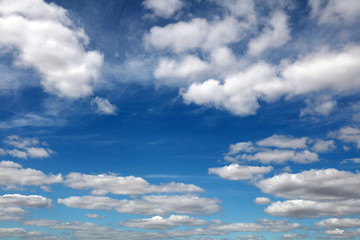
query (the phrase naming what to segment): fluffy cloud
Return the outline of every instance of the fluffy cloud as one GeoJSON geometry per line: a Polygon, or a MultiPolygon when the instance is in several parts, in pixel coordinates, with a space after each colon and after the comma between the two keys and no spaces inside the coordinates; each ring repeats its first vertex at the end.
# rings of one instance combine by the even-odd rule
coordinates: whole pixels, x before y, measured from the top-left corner
{"type": "Polygon", "coordinates": [[[299,163],[310,163],[318,161],[319,159],[317,154],[309,151],[307,150],[301,151],[295,152],[297,151],[287,150],[280,150],[274,149],[276,150],[267,150],[260,152],[256,153],[253,155],[244,155],[240,158],[252,161],[258,161],[265,164],[275,163],[278,164],[283,164],[288,161],[291,161],[299,163]]]}
{"type": "Polygon", "coordinates": [[[148,9],[152,10],[154,15],[166,18],[168,18],[173,15],[176,11],[180,10],[184,5],[184,3],[180,0],[165,0],[167,1],[159,0],[146,0],[143,2],[143,6],[147,9],[148,9]]]}
{"type": "Polygon", "coordinates": [[[240,41],[243,38],[244,30],[249,28],[248,23],[238,22],[234,17],[227,17],[222,20],[216,20],[212,22],[209,22],[205,19],[199,18],[195,18],[188,22],[181,21],[173,24],[169,24],[163,27],[156,26],[151,28],[149,33],[144,36],[145,45],[149,48],[150,47],[157,49],[168,49],[177,53],[179,53],[195,49],[201,49],[206,51],[218,48],[228,44],[240,41]]]}
{"type": "Polygon", "coordinates": [[[311,115],[315,116],[318,115],[323,116],[327,116],[332,112],[333,112],[337,105],[337,101],[333,100],[328,97],[324,98],[319,98],[314,101],[312,101],[308,99],[306,101],[307,106],[303,109],[301,109],[300,114],[300,116],[311,115]]]}
{"type": "Polygon", "coordinates": [[[185,57],[179,62],[171,59],[165,58],[160,59],[159,63],[157,67],[154,72],[154,76],[157,78],[192,78],[196,77],[201,74],[202,74],[209,69],[208,63],[205,62],[194,56],[190,55],[185,57]]]}
{"type": "Polygon", "coordinates": [[[311,200],[338,200],[356,198],[360,198],[360,187],[358,183],[360,180],[360,173],[354,173],[346,171],[340,171],[336,169],[331,169],[313,170],[314,169],[295,174],[285,173],[266,179],[259,181],[256,185],[265,193],[288,199],[297,199],[299,198],[311,200]]]}
{"type": "Polygon", "coordinates": [[[309,3],[312,9],[311,13],[312,17],[317,18],[319,24],[326,24],[353,23],[358,20],[360,16],[359,11],[360,13],[360,3],[356,0],[348,0],[344,1],[330,0],[325,1],[319,0],[310,0],[309,3]]]}
{"type": "Polygon", "coordinates": [[[316,140],[315,144],[312,146],[312,150],[314,150],[316,152],[327,152],[335,149],[336,147],[334,141],[335,140],[316,140]]]}
{"type": "Polygon", "coordinates": [[[168,229],[183,225],[192,226],[197,226],[204,225],[208,222],[207,221],[191,217],[184,215],[172,215],[167,218],[164,218],[160,216],[155,216],[151,218],[145,219],[140,219],[130,220],[126,222],[120,222],[120,224],[126,227],[132,227],[146,229],[168,229]]]}
{"type": "Polygon", "coordinates": [[[27,212],[19,207],[12,207],[0,206],[0,221],[19,221],[21,218],[24,213],[27,212]]]}
{"type": "Polygon", "coordinates": [[[305,239],[307,236],[307,234],[290,233],[289,233],[285,233],[287,234],[283,234],[281,238],[282,239],[305,239]]]}
{"type": "Polygon", "coordinates": [[[337,218],[329,218],[315,223],[315,226],[331,229],[340,228],[338,229],[351,228],[360,227],[360,219],[356,218],[345,218],[341,219],[337,218]]]}
{"type": "Polygon", "coordinates": [[[101,115],[116,115],[117,107],[114,105],[113,105],[106,99],[98,97],[95,97],[91,102],[91,104],[97,113],[101,115]]]}
{"type": "Polygon", "coordinates": [[[269,48],[278,47],[282,46],[286,43],[291,39],[290,35],[290,31],[287,22],[287,17],[285,13],[279,11],[274,13],[269,21],[269,26],[265,27],[260,35],[254,39],[250,40],[248,47],[248,53],[253,56],[257,56],[269,48]]]}
{"type": "Polygon", "coordinates": [[[265,174],[270,173],[273,169],[273,167],[269,166],[265,167],[253,166],[242,166],[235,163],[228,166],[221,167],[217,168],[210,168],[209,170],[209,174],[216,174],[223,178],[233,180],[243,180],[252,179],[255,177],[261,177],[265,174]]]}
{"type": "Polygon", "coordinates": [[[220,210],[219,201],[218,199],[201,198],[197,196],[187,195],[157,196],[151,195],[147,195],[137,200],[129,200],[125,199],[119,200],[101,196],[102,197],[92,196],[82,196],[80,197],[74,196],[64,199],[58,199],[58,203],[63,204],[69,207],[98,210],[110,210],[114,208],[120,213],[150,215],[165,215],[169,213],[188,214],[199,215],[217,212],[220,210]]]}
{"type": "Polygon", "coordinates": [[[348,126],[342,128],[337,131],[330,132],[330,134],[329,135],[345,142],[353,143],[356,144],[357,148],[360,148],[360,129],[348,126]]]}
{"type": "Polygon", "coordinates": [[[49,235],[49,234],[36,231],[33,231],[29,232],[24,229],[20,228],[0,228],[0,238],[13,238],[22,239],[35,240],[39,239],[48,240],[63,240],[63,238],[52,235],[49,235]]]}
{"type": "Polygon", "coordinates": [[[282,96],[289,97],[323,91],[345,94],[360,88],[360,83],[359,79],[360,71],[358,67],[360,63],[360,47],[356,45],[350,45],[341,50],[334,51],[325,49],[300,57],[294,62],[283,63],[279,66],[274,66],[264,62],[257,62],[235,75],[227,77],[223,82],[214,79],[210,79],[200,83],[194,83],[186,90],[181,93],[186,104],[194,103],[200,105],[212,106],[220,109],[224,109],[229,111],[236,115],[245,116],[255,114],[259,106],[258,100],[263,100],[269,102],[275,101],[282,96]]]}
{"type": "Polygon", "coordinates": [[[41,145],[47,145],[45,144],[41,144],[38,138],[23,138],[16,135],[12,135],[4,138],[2,142],[7,148],[5,149],[1,149],[1,154],[4,155],[8,154],[13,157],[26,159],[26,158],[30,157],[31,158],[47,158],[51,156],[51,155],[55,152],[50,149],[43,146],[41,145]],[[14,147],[19,149],[10,149],[10,147],[14,147]]]}
{"type": "Polygon", "coordinates": [[[262,204],[266,205],[272,203],[272,202],[269,198],[263,197],[258,197],[253,201],[257,204],[262,204]]]}
{"type": "Polygon", "coordinates": [[[38,186],[46,184],[61,183],[63,179],[61,174],[55,175],[51,174],[47,175],[42,172],[38,170],[27,168],[22,168],[21,165],[11,161],[0,161],[0,185],[5,186],[13,185],[28,186],[38,186]]]}
{"type": "Polygon", "coordinates": [[[330,230],[326,230],[324,233],[324,234],[329,235],[330,238],[335,239],[352,239],[358,236],[360,236],[360,229],[350,230],[346,231],[342,229],[334,229],[330,230]]]}
{"type": "Polygon", "coordinates": [[[27,195],[13,194],[6,194],[2,196],[0,196],[0,206],[15,207],[21,207],[38,208],[51,207],[51,199],[48,199],[44,197],[36,195],[31,195],[25,196],[27,195]]]}
{"type": "Polygon", "coordinates": [[[92,84],[98,77],[103,61],[103,57],[98,51],[86,51],[85,48],[89,41],[87,36],[82,28],[77,28],[70,19],[66,10],[54,4],[49,4],[41,0],[31,0],[27,1],[15,0],[5,0],[0,2],[0,35],[4,36],[0,40],[0,46],[11,50],[16,49],[17,54],[14,54],[15,59],[14,64],[20,67],[34,67],[43,77],[41,83],[46,91],[57,95],[75,98],[86,96],[92,94],[92,84]]]}
{"type": "Polygon", "coordinates": [[[267,214],[275,216],[287,217],[296,218],[308,218],[329,216],[333,216],[337,217],[349,215],[354,214],[360,214],[360,200],[356,199],[340,201],[320,201],[304,200],[298,199],[296,200],[289,200],[282,202],[281,201],[275,202],[268,206],[265,210],[267,214]]]}
{"type": "Polygon", "coordinates": [[[274,135],[272,136],[257,142],[257,145],[262,146],[270,147],[285,148],[295,149],[302,148],[307,148],[307,144],[308,139],[307,137],[295,138],[291,136],[279,135],[274,135]]]}
{"type": "Polygon", "coordinates": [[[204,190],[192,184],[177,183],[173,182],[165,184],[159,185],[152,185],[142,178],[131,176],[123,177],[119,176],[102,174],[103,175],[89,175],[78,173],[71,173],[66,176],[65,184],[70,187],[76,189],[85,189],[92,188],[92,194],[100,195],[104,195],[110,192],[114,194],[127,195],[170,192],[172,193],[189,192],[204,192],[204,190]]]}

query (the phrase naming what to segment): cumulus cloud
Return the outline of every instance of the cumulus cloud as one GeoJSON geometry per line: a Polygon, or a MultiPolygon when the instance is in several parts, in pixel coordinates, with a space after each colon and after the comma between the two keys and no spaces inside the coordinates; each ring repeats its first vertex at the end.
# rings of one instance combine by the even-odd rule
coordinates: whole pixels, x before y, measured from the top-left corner
{"type": "Polygon", "coordinates": [[[354,173],[346,171],[340,171],[336,169],[328,169],[316,170],[312,169],[310,170],[295,174],[285,173],[280,174],[268,179],[261,180],[256,185],[265,193],[288,199],[296,199],[298,198],[312,200],[339,200],[355,198],[360,198],[360,187],[358,183],[360,180],[360,173],[354,173]]]}
{"type": "Polygon", "coordinates": [[[159,216],[155,216],[151,218],[145,219],[136,219],[118,223],[126,227],[132,227],[146,229],[167,229],[174,228],[174,227],[186,225],[187,226],[198,226],[207,224],[207,221],[191,217],[184,215],[172,215],[167,218],[166,218],[159,216]]]}
{"type": "Polygon", "coordinates": [[[6,194],[2,196],[0,196],[0,206],[11,207],[23,207],[36,208],[40,208],[51,207],[51,199],[46,198],[38,195],[30,195],[10,194],[6,194]]]}
{"type": "Polygon", "coordinates": [[[350,24],[354,22],[359,19],[360,15],[360,3],[356,0],[347,0],[343,1],[331,0],[324,1],[320,0],[309,0],[309,4],[311,8],[311,14],[313,18],[317,18],[319,24],[337,24],[341,23],[350,24]]]}
{"type": "Polygon", "coordinates": [[[282,150],[274,149],[276,150],[267,150],[260,152],[256,153],[253,155],[244,155],[240,158],[252,161],[258,161],[265,164],[275,163],[278,164],[283,164],[288,161],[291,161],[299,163],[310,163],[314,162],[319,161],[318,154],[307,150],[302,151],[282,150]]]}
{"type": "Polygon", "coordinates": [[[159,16],[164,18],[168,18],[172,16],[175,12],[181,9],[184,5],[185,4],[181,1],[183,0],[165,0],[167,1],[159,0],[146,0],[143,2],[143,6],[147,9],[152,10],[154,15],[159,16]]]}
{"type": "Polygon", "coordinates": [[[157,185],[152,185],[142,178],[138,177],[131,176],[123,177],[119,176],[102,174],[100,175],[89,175],[78,173],[71,173],[66,176],[65,184],[70,187],[76,189],[93,189],[91,193],[98,195],[104,195],[110,192],[114,194],[125,195],[143,194],[150,193],[162,193],[167,192],[171,193],[190,192],[204,192],[203,189],[192,184],[177,183],[173,182],[165,184],[157,185]]]}
{"type": "Polygon", "coordinates": [[[330,132],[329,136],[336,138],[345,142],[352,143],[353,143],[358,147],[356,148],[360,148],[360,129],[358,128],[347,126],[336,131],[330,132]]]}
{"type": "Polygon", "coordinates": [[[323,233],[329,236],[330,238],[335,239],[353,239],[356,237],[360,236],[360,229],[358,229],[350,230],[346,231],[342,229],[334,229],[330,230],[327,230],[323,233]]]}
{"type": "Polygon", "coordinates": [[[312,150],[316,152],[328,152],[334,150],[336,147],[334,141],[335,140],[316,140],[316,141],[312,147],[312,150]]]}
{"type": "Polygon", "coordinates": [[[63,181],[62,174],[55,175],[51,174],[47,175],[44,173],[38,170],[27,168],[22,168],[21,165],[11,161],[0,161],[0,185],[5,186],[17,185],[24,186],[37,186],[49,184],[60,183],[63,181]]]}
{"type": "Polygon", "coordinates": [[[221,167],[217,168],[209,168],[209,174],[216,174],[223,178],[233,180],[245,180],[252,179],[256,177],[262,177],[263,175],[268,173],[272,171],[273,167],[269,166],[265,167],[253,166],[242,166],[234,163],[228,166],[221,167]]]}
{"type": "Polygon", "coordinates": [[[257,204],[262,204],[266,205],[272,203],[272,202],[269,198],[263,197],[258,197],[253,201],[257,204]]]}
{"type": "Polygon", "coordinates": [[[177,53],[184,52],[195,49],[201,49],[206,51],[215,49],[226,45],[232,43],[240,41],[244,36],[245,32],[243,31],[249,28],[249,24],[244,22],[239,22],[233,17],[227,17],[221,20],[214,20],[213,22],[209,22],[205,19],[199,18],[194,18],[188,22],[180,21],[176,23],[169,24],[163,27],[156,26],[151,28],[149,33],[144,36],[144,43],[149,48],[154,48],[159,50],[163,49],[167,49],[177,53]]]}
{"type": "Polygon", "coordinates": [[[101,216],[97,214],[93,214],[89,213],[84,215],[89,218],[97,218],[104,219],[104,216],[101,216]]]}
{"type": "Polygon", "coordinates": [[[274,135],[272,136],[257,142],[257,145],[262,146],[270,147],[285,148],[295,149],[302,148],[307,148],[307,143],[308,139],[307,137],[295,138],[291,136],[279,135],[274,135]]]}
{"type": "Polygon", "coordinates": [[[312,102],[309,98],[305,101],[307,105],[304,109],[301,109],[300,114],[300,116],[310,115],[312,116],[316,116],[318,115],[323,116],[327,116],[331,113],[333,112],[337,105],[337,101],[333,100],[328,97],[324,98],[319,98],[312,102]]]}
{"type": "Polygon", "coordinates": [[[275,216],[287,217],[296,218],[310,218],[330,216],[338,217],[343,216],[355,214],[360,214],[360,199],[354,199],[339,201],[318,201],[297,199],[295,200],[288,200],[281,202],[282,201],[275,202],[268,206],[265,210],[267,214],[275,216]]]}
{"type": "Polygon", "coordinates": [[[41,83],[45,91],[61,96],[76,98],[87,96],[92,94],[92,85],[98,78],[103,61],[103,56],[97,51],[86,51],[85,47],[89,43],[89,39],[82,28],[76,27],[68,16],[68,12],[62,8],[53,3],[49,4],[42,0],[31,0],[27,1],[15,0],[5,0],[0,2],[0,33],[3,37],[0,40],[0,47],[16,51],[14,65],[21,67],[32,67],[38,71],[42,77],[41,83]]]}
{"type": "Polygon", "coordinates": [[[26,231],[25,229],[21,228],[0,228],[0,238],[10,238],[25,239],[34,240],[38,239],[49,240],[63,240],[63,238],[62,237],[58,237],[54,235],[50,235],[50,234],[37,231],[26,231]]]}
{"type": "Polygon", "coordinates": [[[98,97],[94,97],[96,98],[92,99],[91,104],[95,110],[97,114],[104,115],[116,115],[117,109],[117,107],[109,102],[107,99],[98,97]]]}
{"type": "Polygon", "coordinates": [[[16,135],[12,135],[4,138],[2,142],[6,147],[5,149],[1,149],[1,154],[4,155],[8,154],[9,155],[13,157],[25,159],[29,157],[32,158],[49,158],[53,153],[54,155],[54,151],[44,146],[45,144],[41,144],[38,138],[27,138],[25,137],[23,138],[16,135]]]}
{"type": "Polygon", "coordinates": [[[165,58],[161,58],[157,67],[154,72],[154,76],[159,79],[162,78],[193,78],[197,77],[202,74],[210,68],[207,62],[201,60],[194,56],[190,55],[183,58],[179,62],[171,59],[165,58]]]}
{"type": "Polygon", "coordinates": [[[360,88],[360,83],[359,79],[360,71],[358,67],[360,63],[360,47],[356,45],[350,45],[341,50],[334,50],[322,49],[317,52],[302,56],[292,62],[289,61],[278,66],[274,66],[265,62],[257,62],[237,74],[228,77],[222,82],[215,79],[210,79],[200,83],[193,83],[185,90],[181,94],[186,104],[193,103],[227,110],[236,115],[243,116],[254,115],[260,106],[258,100],[270,102],[277,101],[280,97],[285,96],[289,97],[323,91],[327,91],[339,94],[346,94],[354,91],[360,88]]]}
{"type": "Polygon", "coordinates": [[[285,233],[284,235],[283,233],[281,239],[304,239],[308,236],[307,234],[291,233],[285,233]]]}
{"type": "Polygon", "coordinates": [[[248,53],[253,56],[257,56],[266,50],[270,48],[279,47],[283,45],[288,42],[291,38],[290,34],[290,30],[287,23],[288,18],[285,13],[279,11],[274,13],[269,21],[269,25],[264,28],[262,33],[257,37],[251,40],[248,44],[248,53]]]}
{"type": "Polygon", "coordinates": [[[26,212],[26,211],[19,207],[12,207],[4,206],[0,206],[0,221],[19,221],[21,218],[26,212]]]}
{"type": "Polygon", "coordinates": [[[63,199],[58,199],[58,203],[63,204],[69,207],[85,209],[100,210],[112,210],[113,208],[120,213],[136,214],[149,215],[165,215],[170,213],[201,215],[220,211],[219,200],[215,199],[203,198],[197,196],[187,195],[173,195],[169,196],[159,195],[156,196],[152,195],[145,195],[141,199],[133,200],[124,199],[120,200],[102,196],[74,196],[63,199]]]}
{"type": "Polygon", "coordinates": [[[329,218],[315,223],[315,227],[316,226],[329,229],[333,229],[338,228],[338,229],[351,228],[360,227],[360,219],[356,218],[341,218],[343,219],[335,218],[329,218]]]}

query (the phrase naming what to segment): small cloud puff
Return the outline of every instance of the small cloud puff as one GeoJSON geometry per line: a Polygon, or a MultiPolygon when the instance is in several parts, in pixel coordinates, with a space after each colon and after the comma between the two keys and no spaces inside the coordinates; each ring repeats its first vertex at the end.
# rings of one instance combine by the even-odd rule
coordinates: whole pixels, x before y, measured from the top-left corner
{"type": "Polygon", "coordinates": [[[117,109],[117,107],[109,102],[107,99],[98,97],[95,97],[91,102],[91,106],[94,108],[96,113],[102,115],[116,115],[117,109]]]}

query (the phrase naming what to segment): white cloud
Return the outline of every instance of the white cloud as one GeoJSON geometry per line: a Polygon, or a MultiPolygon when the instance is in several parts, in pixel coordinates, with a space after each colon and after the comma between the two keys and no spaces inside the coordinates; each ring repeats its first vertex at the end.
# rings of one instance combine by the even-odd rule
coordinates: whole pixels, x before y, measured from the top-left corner
{"type": "Polygon", "coordinates": [[[173,182],[165,184],[157,185],[152,185],[142,178],[131,176],[123,177],[119,176],[102,174],[100,175],[89,175],[78,173],[71,173],[66,176],[65,184],[70,187],[76,189],[87,189],[92,188],[92,194],[100,195],[104,195],[110,192],[114,194],[125,195],[130,195],[152,193],[162,193],[167,192],[171,193],[190,192],[204,192],[204,190],[192,184],[177,183],[173,182]]]}
{"type": "Polygon", "coordinates": [[[23,215],[27,212],[19,207],[14,207],[0,206],[0,221],[19,221],[23,215]]]}
{"type": "Polygon", "coordinates": [[[97,214],[93,214],[89,213],[84,215],[89,218],[97,218],[104,219],[104,216],[101,216],[97,214]]]}
{"type": "Polygon", "coordinates": [[[255,5],[253,1],[254,0],[243,0],[239,1],[227,0],[216,0],[216,3],[224,7],[230,11],[233,16],[240,17],[245,17],[248,22],[255,23],[256,21],[256,14],[254,10],[255,5]]]}
{"type": "Polygon", "coordinates": [[[153,10],[152,11],[155,16],[159,16],[164,18],[168,18],[172,16],[175,12],[181,9],[184,5],[184,3],[180,0],[146,0],[143,2],[143,6],[147,9],[153,10]]]}
{"type": "Polygon", "coordinates": [[[283,202],[279,201],[273,203],[266,208],[265,212],[270,215],[276,216],[296,218],[315,218],[327,216],[332,216],[337,217],[355,214],[360,214],[360,200],[356,199],[340,201],[319,201],[296,199],[298,200],[287,200],[283,202]]]}
{"type": "Polygon", "coordinates": [[[27,148],[27,153],[29,157],[34,158],[46,158],[50,157],[49,151],[45,150],[47,149],[35,147],[29,147],[31,148],[27,148]]]}
{"type": "Polygon", "coordinates": [[[7,152],[10,156],[18,158],[26,159],[28,155],[27,154],[25,151],[17,150],[18,149],[14,149],[12,150],[7,150],[7,152]]]}
{"type": "Polygon", "coordinates": [[[147,47],[152,47],[156,49],[168,49],[177,53],[179,53],[195,49],[212,50],[226,45],[232,43],[240,41],[243,37],[245,33],[244,30],[249,28],[249,24],[242,22],[238,22],[234,17],[227,17],[222,20],[216,20],[212,22],[208,22],[206,19],[198,18],[194,18],[188,22],[181,21],[176,23],[170,24],[163,27],[156,26],[151,28],[149,33],[144,36],[144,42],[147,47]]]}
{"type": "Polygon", "coordinates": [[[326,91],[337,94],[346,94],[354,91],[360,88],[360,83],[359,79],[360,71],[358,67],[360,64],[360,47],[356,45],[351,45],[346,47],[342,50],[334,51],[323,49],[317,52],[300,57],[294,62],[283,63],[277,67],[264,62],[258,62],[252,65],[235,75],[225,78],[223,84],[220,80],[210,79],[200,83],[194,83],[181,93],[186,104],[194,103],[200,105],[210,106],[227,110],[236,115],[245,116],[255,114],[259,106],[258,100],[270,102],[276,101],[283,96],[291,97],[297,95],[301,95],[315,92],[326,91]]]}
{"type": "Polygon", "coordinates": [[[285,233],[287,234],[282,234],[281,240],[282,239],[304,239],[308,236],[307,234],[291,233],[285,233]]]}
{"type": "Polygon", "coordinates": [[[307,148],[307,144],[308,139],[307,137],[297,138],[293,138],[292,136],[278,135],[277,136],[276,134],[272,136],[257,142],[256,144],[260,146],[283,148],[297,149],[306,148],[307,148]]]}
{"type": "Polygon", "coordinates": [[[50,235],[50,234],[37,231],[31,231],[29,232],[24,229],[20,228],[0,228],[0,238],[9,238],[14,239],[12,238],[20,239],[35,240],[39,239],[46,240],[65,240],[61,237],[59,237],[54,235],[50,235]]]}
{"type": "Polygon", "coordinates": [[[228,166],[221,167],[217,168],[209,168],[209,174],[216,174],[223,178],[233,180],[245,180],[252,179],[256,177],[262,177],[263,175],[268,173],[272,171],[273,167],[269,166],[265,167],[253,166],[242,166],[234,163],[228,166]]]}
{"type": "Polygon", "coordinates": [[[323,0],[310,0],[308,4],[312,7],[311,12],[312,17],[316,17],[319,24],[332,24],[347,23],[345,24],[353,23],[359,19],[360,15],[360,5],[359,1],[355,0],[345,0],[341,1],[333,0],[328,0],[324,2],[323,0]]]}
{"type": "Polygon", "coordinates": [[[140,219],[130,220],[126,222],[122,222],[118,223],[126,227],[132,227],[146,229],[168,229],[173,228],[179,226],[198,226],[207,224],[207,221],[191,217],[184,215],[172,215],[167,218],[166,218],[159,216],[155,216],[151,218],[145,219],[140,219]]]}
{"type": "Polygon", "coordinates": [[[258,197],[253,201],[257,204],[261,204],[266,205],[272,203],[272,202],[269,198],[263,197],[258,197]]]}
{"type": "Polygon", "coordinates": [[[319,161],[318,155],[315,153],[311,152],[307,150],[300,151],[286,150],[280,150],[277,149],[273,150],[267,150],[256,153],[253,155],[244,155],[240,158],[252,161],[258,161],[264,164],[268,164],[272,163],[279,164],[283,164],[288,161],[290,161],[300,163],[305,163],[303,164],[319,161]]]}
{"type": "Polygon", "coordinates": [[[56,183],[62,183],[63,179],[61,174],[55,175],[51,174],[47,175],[42,172],[38,170],[27,168],[22,168],[21,165],[11,161],[0,161],[0,185],[6,186],[9,185],[32,186],[37,186],[56,183]]]}
{"type": "Polygon", "coordinates": [[[51,207],[51,199],[46,198],[38,195],[30,195],[10,194],[6,194],[2,196],[0,196],[0,206],[11,207],[21,207],[38,208],[51,207]]]}
{"type": "Polygon", "coordinates": [[[321,227],[329,229],[333,229],[337,228],[341,229],[348,228],[360,227],[360,219],[356,218],[341,218],[343,219],[335,218],[329,218],[315,223],[315,226],[321,227]]]}
{"type": "Polygon", "coordinates": [[[264,28],[262,33],[257,37],[251,40],[248,45],[248,53],[252,56],[257,56],[266,50],[270,48],[279,47],[283,45],[288,42],[291,38],[290,34],[290,30],[287,23],[288,18],[285,13],[279,11],[274,13],[269,21],[269,25],[264,28]]]}
{"type": "Polygon", "coordinates": [[[333,140],[316,140],[315,144],[312,146],[312,150],[316,152],[328,152],[334,150],[336,148],[335,144],[333,140]]]}
{"type": "Polygon", "coordinates": [[[16,135],[12,135],[4,138],[2,142],[6,145],[14,147],[21,149],[27,149],[28,147],[35,146],[39,144],[39,139],[37,138],[22,138],[16,135]]]}
{"type": "Polygon", "coordinates": [[[307,104],[306,108],[300,110],[300,116],[310,115],[314,115],[327,116],[331,113],[333,112],[337,105],[337,102],[338,101],[329,99],[329,97],[325,97],[327,98],[319,98],[314,101],[309,100],[311,99],[306,100],[306,104],[307,104]]]}
{"type": "Polygon", "coordinates": [[[109,102],[107,99],[98,97],[94,97],[96,98],[92,99],[91,104],[95,109],[96,113],[100,114],[101,115],[116,115],[117,109],[117,107],[109,102]]]}
{"type": "Polygon", "coordinates": [[[58,199],[58,203],[71,207],[84,209],[101,210],[112,210],[113,208],[120,213],[136,214],[149,215],[165,215],[169,213],[201,215],[220,211],[219,200],[215,199],[201,198],[197,196],[187,195],[176,195],[166,196],[160,195],[156,196],[152,195],[145,195],[141,199],[133,200],[124,199],[120,200],[102,196],[74,196],[64,199],[58,199]]]}
{"type": "Polygon", "coordinates": [[[330,230],[326,230],[324,233],[324,234],[329,235],[330,238],[335,239],[353,239],[358,236],[360,236],[360,229],[349,230],[347,231],[340,229],[334,229],[330,230]]]}
{"type": "Polygon", "coordinates": [[[154,72],[154,76],[159,79],[164,78],[194,78],[202,74],[209,69],[208,63],[203,61],[196,57],[191,55],[189,55],[184,57],[181,61],[178,62],[174,60],[166,58],[161,58],[157,67],[154,72]]]}
{"type": "Polygon", "coordinates": [[[41,83],[45,90],[50,93],[73,98],[83,97],[92,94],[92,85],[98,77],[103,61],[103,56],[97,51],[86,51],[85,48],[89,41],[87,36],[82,28],[77,28],[70,19],[66,10],[54,4],[49,4],[41,0],[31,0],[27,1],[15,0],[3,0],[0,4],[0,35],[3,36],[0,40],[0,47],[11,49],[16,49],[15,60],[14,65],[21,67],[34,67],[43,77],[41,83]]]}
{"type": "Polygon", "coordinates": [[[285,173],[280,174],[268,179],[261,180],[256,185],[265,193],[288,199],[299,199],[297,198],[313,200],[338,200],[356,198],[360,197],[360,187],[358,183],[360,180],[360,173],[354,173],[346,171],[340,171],[336,169],[329,169],[315,170],[310,170],[295,174],[285,173]]]}
{"type": "Polygon", "coordinates": [[[241,152],[252,152],[257,150],[256,147],[254,147],[252,142],[248,141],[249,142],[240,142],[235,144],[231,144],[229,148],[230,148],[228,153],[226,154],[230,155],[234,155],[237,154],[241,152]]]}
{"type": "Polygon", "coordinates": [[[345,142],[352,143],[353,143],[358,147],[356,148],[360,148],[360,129],[348,126],[346,127],[344,127],[336,131],[330,132],[329,136],[336,138],[345,142]]]}

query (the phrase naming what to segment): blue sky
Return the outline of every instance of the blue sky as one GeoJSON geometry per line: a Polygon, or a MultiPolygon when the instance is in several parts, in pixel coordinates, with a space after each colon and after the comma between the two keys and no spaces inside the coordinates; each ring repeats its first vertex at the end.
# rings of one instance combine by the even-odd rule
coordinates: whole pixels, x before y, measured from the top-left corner
{"type": "Polygon", "coordinates": [[[138,0],[134,1],[96,0],[0,0],[0,203],[0,239],[122,239],[136,240],[151,239],[222,239],[360,239],[360,175],[359,171],[360,127],[360,2],[356,0],[287,0],[138,0]]]}

